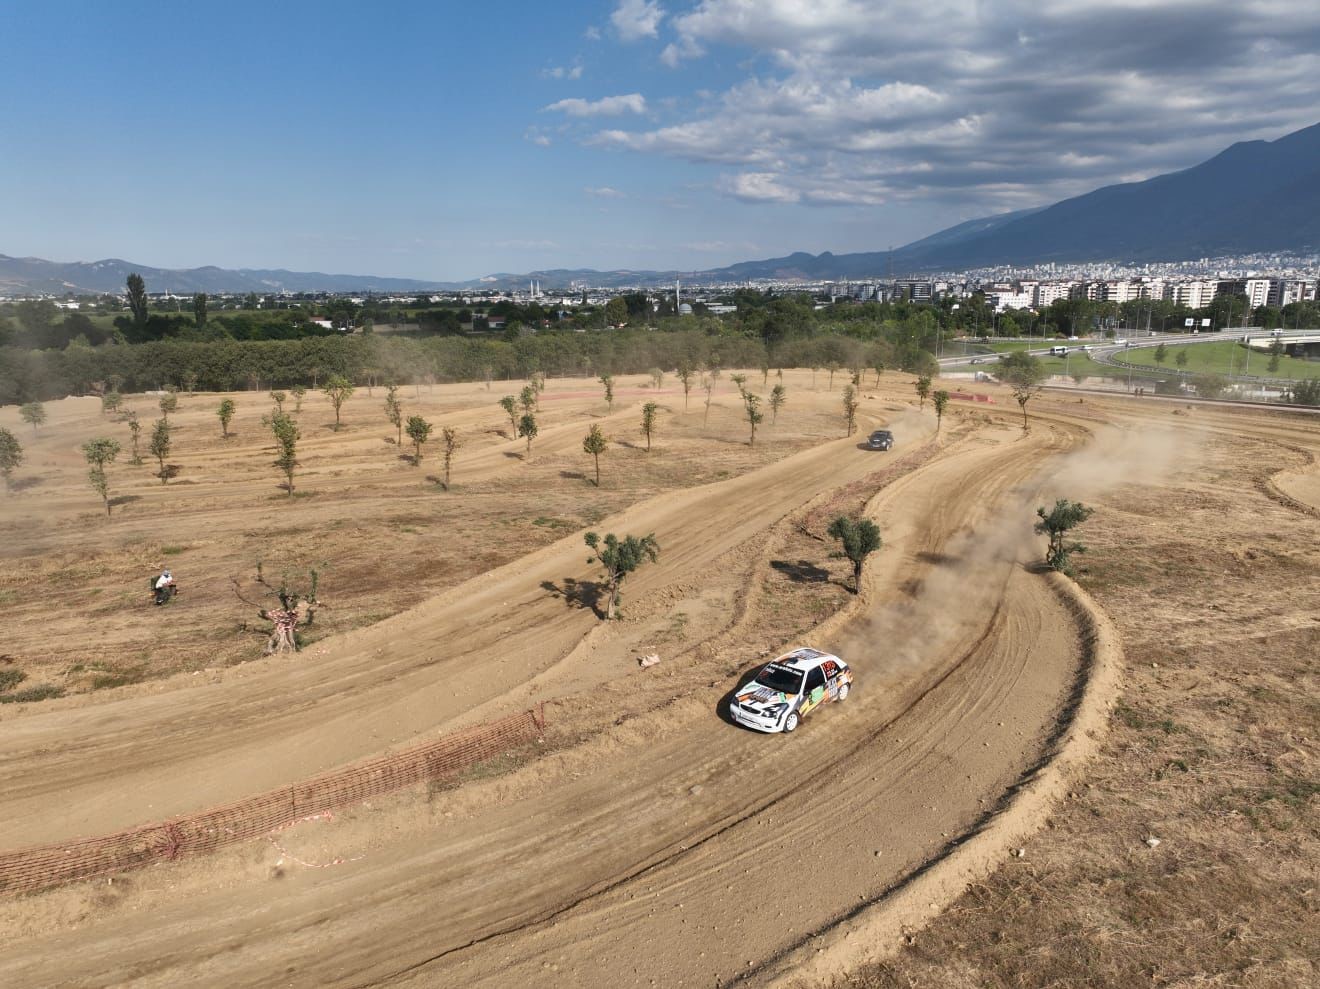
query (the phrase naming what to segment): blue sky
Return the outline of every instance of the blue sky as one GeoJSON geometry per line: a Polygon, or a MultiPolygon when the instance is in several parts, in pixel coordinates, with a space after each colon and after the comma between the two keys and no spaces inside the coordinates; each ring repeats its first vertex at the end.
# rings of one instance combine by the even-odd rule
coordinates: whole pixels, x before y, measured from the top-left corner
{"type": "Polygon", "coordinates": [[[447,279],[548,267],[696,269],[799,250],[844,252],[897,246],[953,223],[1193,164],[1238,139],[1275,137],[1320,120],[1320,5],[1311,0],[764,0],[433,3],[408,2],[120,3],[0,0],[6,42],[0,76],[0,253],[82,261],[114,256],[156,266],[279,267],[447,279]]]}

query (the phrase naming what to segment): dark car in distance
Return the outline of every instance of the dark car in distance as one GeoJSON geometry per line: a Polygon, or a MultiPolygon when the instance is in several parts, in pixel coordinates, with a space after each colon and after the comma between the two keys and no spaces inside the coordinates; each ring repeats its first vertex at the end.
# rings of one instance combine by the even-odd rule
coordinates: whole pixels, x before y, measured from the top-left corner
{"type": "Polygon", "coordinates": [[[892,432],[888,430],[876,430],[869,435],[866,445],[868,449],[888,451],[893,447],[894,439],[892,432]]]}

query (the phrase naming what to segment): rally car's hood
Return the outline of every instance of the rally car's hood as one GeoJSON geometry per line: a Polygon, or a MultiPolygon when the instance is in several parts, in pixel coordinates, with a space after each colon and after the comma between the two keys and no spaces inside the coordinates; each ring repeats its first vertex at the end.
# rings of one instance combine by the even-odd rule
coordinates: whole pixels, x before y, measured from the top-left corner
{"type": "Polygon", "coordinates": [[[741,687],[735,694],[736,701],[745,708],[758,711],[762,711],[780,704],[792,703],[798,695],[784,693],[752,681],[741,687]]]}

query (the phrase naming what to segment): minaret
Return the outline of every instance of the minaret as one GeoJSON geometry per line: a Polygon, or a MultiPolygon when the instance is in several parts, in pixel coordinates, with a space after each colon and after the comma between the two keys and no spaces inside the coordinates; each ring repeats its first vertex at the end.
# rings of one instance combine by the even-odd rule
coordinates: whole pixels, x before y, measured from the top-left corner
{"type": "Polygon", "coordinates": [[[675,285],[675,315],[678,315],[681,301],[680,288],[680,281],[676,278],[675,285]]]}

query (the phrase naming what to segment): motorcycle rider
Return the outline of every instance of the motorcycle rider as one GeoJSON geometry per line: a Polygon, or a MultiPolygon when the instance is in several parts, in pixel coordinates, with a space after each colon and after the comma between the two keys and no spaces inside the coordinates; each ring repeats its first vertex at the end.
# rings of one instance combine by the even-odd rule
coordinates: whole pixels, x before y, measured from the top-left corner
{"type": "Polygon", "coordinates": [[[161,605],[168,601],[176,586],[175,581],[169,569],[164,569],[154,584],[154,601],[156,605],[161,605]]]}

